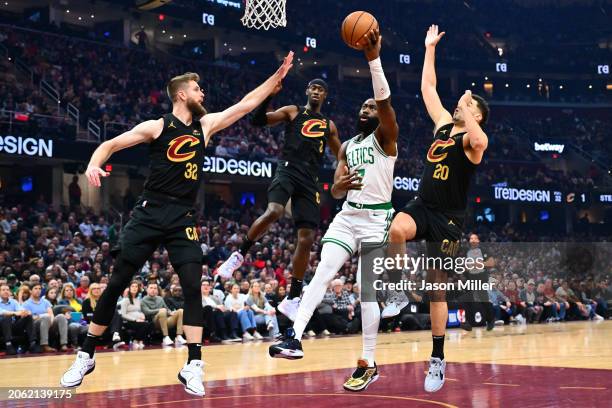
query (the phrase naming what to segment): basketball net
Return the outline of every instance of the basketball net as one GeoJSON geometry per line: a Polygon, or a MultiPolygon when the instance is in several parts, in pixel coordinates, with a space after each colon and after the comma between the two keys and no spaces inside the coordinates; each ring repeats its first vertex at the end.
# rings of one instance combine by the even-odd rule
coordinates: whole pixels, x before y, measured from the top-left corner
{"type": "Polygon", "coordinates": [[[251,28],[268,30],[270,28],[276,28],[280,26],[286,27],[286,9],[285,11],[286,0],[246,0],[244,16],[240,19],[244,26],[251,28]]]}

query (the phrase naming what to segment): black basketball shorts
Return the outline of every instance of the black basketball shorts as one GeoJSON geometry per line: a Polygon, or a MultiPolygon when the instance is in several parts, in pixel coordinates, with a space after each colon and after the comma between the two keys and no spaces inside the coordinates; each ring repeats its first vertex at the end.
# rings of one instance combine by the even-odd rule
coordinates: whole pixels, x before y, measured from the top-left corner
{"type": "Polygon", "coordinates": [[[292,169],[290,166],[285,166],[280,162],[275,175],[268,189],[268,202],[276,203],[285,206],[291,197],[291,210],[294,221],[297,228],[309,228],[314,229],[318,227],[320,218],[320,193],[317,184],[317,178],[300,171],[292,169]]]}

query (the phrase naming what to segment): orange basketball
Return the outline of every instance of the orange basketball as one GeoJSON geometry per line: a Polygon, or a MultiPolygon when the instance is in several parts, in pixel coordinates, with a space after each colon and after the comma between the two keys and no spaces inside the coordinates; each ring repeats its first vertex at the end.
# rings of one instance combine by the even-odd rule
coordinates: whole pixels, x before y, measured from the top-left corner
{"type": "Polygon", "coordinates": [[[371,30],[379,27],[377,20],[372,14],[364,11],[356,11],[349,14],[344,20],[341,27],[341,35],[343,40],[349,47],[360,50],[363,49],[364,36],[371,30]]]}

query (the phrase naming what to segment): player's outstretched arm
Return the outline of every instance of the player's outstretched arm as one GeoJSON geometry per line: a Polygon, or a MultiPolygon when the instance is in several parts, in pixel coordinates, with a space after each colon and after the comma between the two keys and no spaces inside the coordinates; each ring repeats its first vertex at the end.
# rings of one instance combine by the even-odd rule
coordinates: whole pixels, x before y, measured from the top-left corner
{"type": "Polygon", "coordinates": [[[277,83],[277,84],[272,92],[255,110],[250,121],[253,126],[261,127],[270,126],[270,127],[293,120],[298,113],[298,107],[293,105],[285,106],[273,111],[269,111],[269,106],[273,97],[282,89],[282,82],[277,83]]]}
{"type": "Polygon", "coordinates": [[[339,152],[338,163],[334,176],[334,182],[331,188],[331,194],[336,199],[341,199],[345,197],[348,191],[353,189],[360,190],[363,186],[361,183],[362,179],[357,172],[349,172],[346,155],[346,148],[349,142],[345,142],[341,147],[339,152]]]}
{"type": "Polygon", "coordinates": [[[338,159],[340,151],[342,145],[337,128],[334,122],[330,120],[330,136],[328,141],[328,145],[334,156],[338,159]]]}
{"type": "Polygon", "coordinates": [[[375,101],[377,106],[379,121],[379,125],[376,131],[376,138],[383,148],[386,154],[393,156],[397,155],[397,149],[396,144],[399,132],[399,128],[397,122],[395,112],[391,104],[391,92],[383,70],[380,58],[380,52],[382,41],[378,28],[369,32],[366,37],[367,41],[364,47],[364,52],[369,64],[372,80],[375,101]]]}
{"type": "Polygon", "coordinates": [[[259,86],[245,96],[241,101],[221,112],[204,115],[201,120],[203,130],[207,143],[215,133],[228,127],[240,119],[253,110],[267,98],[284,78],[292,66],[293,56],[293,52],[289,52],[284,59],[283,63],[277,71],[259,86]]]}
{"type": "Polygon", "coordinates": [[[106,177],[110,174],[101,169],[101,166],[110,158],[113,153],[141,143],[148,143],[160,135],[163,129],[163,119],[151,120],[140,123],[130,130],[112,139],[106,141],[99,146],[94,152],[90,160],[85,174],[91,186],[100,187],[101,185],[100,177],[106,177]]]}
{"type": "Polygon", "coordinates": [[[458,107],[462,114],[465,123],[465,127],[467,132],[464,136],[464,149],[470,161],[475,164],[479,164],[488,145],[488,138],[486,134],[482,129],[480,125],[468,107],[473,103],[471,91],[467,89],[464,94],[459,100],[458,107]]]}
{"type": "Polygon", "coordinates": [[[435,48],[439,41],[444,36],[445,32],[438,33],[438,25],[431,25],[427,32],[425,40],[425,55],[422,74],[421,90],[426,108],[431,118],[435,124],[435,131],[441,126],[452,122],[452,116],[443,106],[436,89],[437,83],[435,68],[435,48]]]}

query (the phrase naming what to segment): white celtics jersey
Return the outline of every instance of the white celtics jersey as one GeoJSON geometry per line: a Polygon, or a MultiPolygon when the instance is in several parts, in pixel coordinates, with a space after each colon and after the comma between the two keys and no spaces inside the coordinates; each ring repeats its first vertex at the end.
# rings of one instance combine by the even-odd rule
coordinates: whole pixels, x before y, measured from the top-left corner
{"type": "Polygon", "coordinates": [[[347,194],[347,201],[360,204],[378,204],[390,202],[393,190],[393,180],[394,166],[397,156],[391,156],[387,155],[379,144],[374,133],[360,140],[358,135],[349,141],[346,150],[347,164],[350,172],[356,171],[361,175],[363,187],[362,190],[349,190],[347,194]]]}

